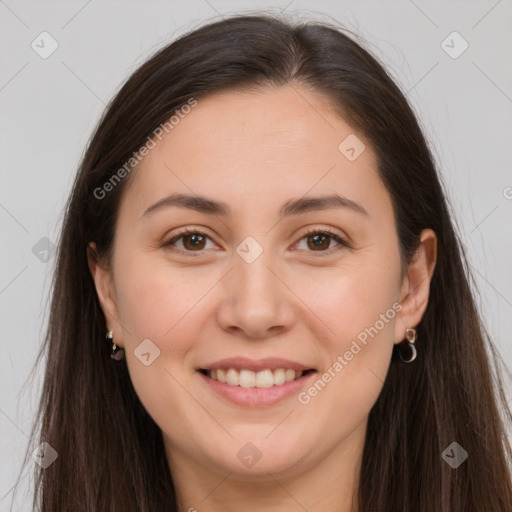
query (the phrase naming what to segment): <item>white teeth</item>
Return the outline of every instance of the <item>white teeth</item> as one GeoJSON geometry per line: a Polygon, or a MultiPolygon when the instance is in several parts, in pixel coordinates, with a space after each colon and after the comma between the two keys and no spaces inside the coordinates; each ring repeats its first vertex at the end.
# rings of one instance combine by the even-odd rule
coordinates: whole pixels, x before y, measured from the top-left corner
{"type": "Polygon", "coordinates": [[[256,374],[255,383],[255,387],[262,388],[268,388],[273,386],[274,384],[274,377],[272,372],[270,369],[266,369],[268,370],[261,371],[256,374]]]}
{"type": "Polygon", "coordinates": [[[207,371],[207,375],[214,380],[233,386],[239,386],[245,388],[267,388],[284,384],[286,382],[290,382],[302,376],[305,372],[288,369],[279,368],[274,370],[268,369],[257,372],[245,369],[239,370],[230,368],[228,369],[216,369],[207,371]]]}
{"type": "Polygon", "coordinates": [[[248,388],[255,387],[256,381],[256,375],[253,371],[242,369],[239,373],[238,379],[240,387],[248,388]]]}
{"type": "Polygon", "coordinates": [[[295,371],[292,369],[287,369],[285,373],[285,376],[286,382],[290,382],[294,380],[295,378],[295,371]]]}
{"type": "Polygon", "coordinates": [[[274,384],[277,385],[281,385],[286,381],[285,374],[285,370],[283,369],[277,369],[273,372],[274,380],[274,384]]]}
{"type": "MultiPolygon", "coordinates": [[[[230,369],[227,371],[226,378],[226,383],[233,386],[238,386],[239,384],[239,373],[234,369],[230,369]]],[[[214,378],[211,373],[210,371],[210,378],[214,378]]]]}

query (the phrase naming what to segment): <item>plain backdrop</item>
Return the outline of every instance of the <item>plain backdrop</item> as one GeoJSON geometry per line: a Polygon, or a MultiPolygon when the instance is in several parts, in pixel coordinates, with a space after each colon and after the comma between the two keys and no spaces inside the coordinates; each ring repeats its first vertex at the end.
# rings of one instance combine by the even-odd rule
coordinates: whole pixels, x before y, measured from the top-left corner
{"type": "MultiPolygon", "coordinates": [[[[206,0],[172,1],[95,1],[37,2],[0,0],[0,145],[0,218],[2,246],[0,272],[1,344],[0,385],[0,511],[10,509],[12,493],[34,417],[41,384],[41,367],[23,390],[43,338],[47,315],[47,300],[54,261],[52,247],[61,226],[63,207],[85,145],[106,104],[133,70],[162,45],[200,24],[230,14],[250,11],[283,12],[293,18],[340,22],[367,40],[369,49],[380,59],[407,94],[433,148],[479,293],[477,297],[490,333],[508,365],[512,367],[512,170],[512,91],[511,42],[512,4],[510,0],[474,1],[321,1],[290,0],[270,2],[206,0]],[[46,56],[53,46],[58,45],[52,55],[46,56]]],[[[31,464],[24,476],[12,510],[31,510],[31,464]]],[[[507,395],[512,398],[512,387],[507,383],[507,395]]]]}

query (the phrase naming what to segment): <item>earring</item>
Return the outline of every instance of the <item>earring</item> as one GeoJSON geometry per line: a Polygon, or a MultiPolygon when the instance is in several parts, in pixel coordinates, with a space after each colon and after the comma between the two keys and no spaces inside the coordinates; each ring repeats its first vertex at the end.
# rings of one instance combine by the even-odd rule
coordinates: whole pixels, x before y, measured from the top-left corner
{"type": "Polygon", "coordinates": [[[407,341],[400,343],[398,347],[399,355],[401,360],[406,363],[410,363],[416,359],[417,353],[415,346],[413,344],[415,343],[417,336],[417,332],[415,328],[406,328],[406,337],[407,341]]]}
{"type": "Polygon", "coordinates": [[[113,341],[113,332],[109,330],[106,334],[106,338],[110,340],[112,345],[111,346],[111,352],[110,357],[113,359],[118,361],[123,359],[125,354],[123,349],[117,346],[113,341]]]}

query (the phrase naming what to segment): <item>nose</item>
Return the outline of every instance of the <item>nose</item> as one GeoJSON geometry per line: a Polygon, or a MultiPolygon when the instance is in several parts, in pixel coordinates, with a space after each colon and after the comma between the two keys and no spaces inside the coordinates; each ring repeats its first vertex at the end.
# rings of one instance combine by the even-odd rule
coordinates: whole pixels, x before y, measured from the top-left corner
{"type": "Polygon", "coordinates": [[[270,252],[264,251],[254,262],[248,263],[234,253],[234,267],[223,281],[223,296],[217,312],[217,320],[222,329],[234,334],[253,339],[263,339],[283,333],[290,329],[296,317],[293,302],[293,295],[285,281],[274,268],[276,263],[271,261],[270,252]]]}

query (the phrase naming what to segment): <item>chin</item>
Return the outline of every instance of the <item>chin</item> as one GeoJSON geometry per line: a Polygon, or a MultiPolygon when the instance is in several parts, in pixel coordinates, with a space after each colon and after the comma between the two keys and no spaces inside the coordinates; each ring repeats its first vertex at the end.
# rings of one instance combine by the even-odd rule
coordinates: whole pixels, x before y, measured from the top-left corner
{"type": "Polygon", "coordinates": [[[300,441],[300,436],[295,439],[283,431],[280,436],[275,432],[266,437],[272,429],[266,428],[264,434],[257,437],[253,437],[246,435],[242,438],[238,436],[225,447],[218,461],[224,466],[224,470],[237,475],[241,480],[248,480],[256,478],[269,479],[269,473],[275,476],[279,474],[288,475],[298,472],[306,455],[305,443],[300,441]],[[271,439],[274,434],[275,438],[271,439]]]}

